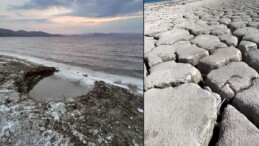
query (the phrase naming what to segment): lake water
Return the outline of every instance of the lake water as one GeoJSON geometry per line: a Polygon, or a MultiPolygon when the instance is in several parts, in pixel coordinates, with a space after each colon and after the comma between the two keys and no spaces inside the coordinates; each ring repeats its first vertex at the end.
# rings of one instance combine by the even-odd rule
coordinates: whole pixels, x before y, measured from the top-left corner
{"type": "Polygon", "coordinates": [[[134,84],[139,86],[143,86],[143,35],[134,35],[113,36],[106,35],[104,36],[82,36],[50,37],[4,37],[0,38],[0,54],[12,56],[49,66],[53,66],[59,69],[80,72],[96,79],[100,79],[112,82],[128,84],[134,84]]]}
{"type": "Polygon", "coordinates": [[[50,76],[42,79],[42,80],[37,83],[29,93],[29,96],[33,98],[34,100],[39,101],[60,101],[65,100],[83,95],[85,95],[94,88],[94,84],[88,81],[87,85],[82,79],[75,80],[77,79],[70,79],[64,78],[58,75],[60,73],[56,73],[56,74],[50,76]]]}

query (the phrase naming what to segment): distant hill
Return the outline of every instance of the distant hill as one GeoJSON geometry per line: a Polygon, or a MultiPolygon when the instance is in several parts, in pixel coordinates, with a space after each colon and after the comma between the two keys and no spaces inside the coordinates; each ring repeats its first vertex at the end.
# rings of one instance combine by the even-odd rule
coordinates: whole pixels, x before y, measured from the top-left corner
{"type": "Polygon", "coordinates": [[[50,34],[45,32],[39,31],[25,31],[23,30],[15,31],[7,29],[4,29],[0,28],[0,37],[48,37],[63,36],[59,34],[50,34]]]}

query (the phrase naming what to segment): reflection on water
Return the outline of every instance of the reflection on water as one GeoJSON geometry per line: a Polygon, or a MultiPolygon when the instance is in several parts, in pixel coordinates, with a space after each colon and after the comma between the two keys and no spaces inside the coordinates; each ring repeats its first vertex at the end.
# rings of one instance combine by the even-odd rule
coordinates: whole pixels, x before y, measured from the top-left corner
{"type": "Polygon", "coordinates": [[[68,98],[71,98],[86,94],[93,89],[94,86],[91,84],[84,84],[79,80],[71,80],[64,78],[61,77],[54,74],[54,75],[47,77],[38,82],[29,93],[29,96],[37,101],[61,101],[68,98]]]}

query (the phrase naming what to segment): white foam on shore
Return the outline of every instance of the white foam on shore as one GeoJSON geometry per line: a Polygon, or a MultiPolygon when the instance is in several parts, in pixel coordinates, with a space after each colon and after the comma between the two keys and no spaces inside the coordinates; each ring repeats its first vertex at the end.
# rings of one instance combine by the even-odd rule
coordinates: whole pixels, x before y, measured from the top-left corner
{"type": "Polygon", "coordinates": [[[12,53],[0,52],[0,54],[20,59],[24,60],[38,64],[51,67],[55,67],[57,69],[61,71],[55,74],[62,76],[69,79],[81,79],[87,84],[92,84],[92,82],[97,81],[103,81],[107,83],[113,84],[113,85],[125,88],[128,88],[128,84],[136,85],[140,90],[138,92],[142,94],[143,94],[143,80],[137,78],[125,76],[111,74],[100,72],[95,71],[85,68],[78,67],[56,62],[43,59],[30,56],[23,55],[17,54],[12,53]],[[83,76],[87,74],[87,78],[83,76]]]}

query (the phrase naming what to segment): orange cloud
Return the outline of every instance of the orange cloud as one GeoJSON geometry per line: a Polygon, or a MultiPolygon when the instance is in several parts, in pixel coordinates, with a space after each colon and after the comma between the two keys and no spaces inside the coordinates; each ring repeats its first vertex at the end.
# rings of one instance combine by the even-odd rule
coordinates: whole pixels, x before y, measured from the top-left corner
{"type": "Polygon", "coordinates": [[[142,16],[138,15],[140,16],[124,16],[108,18],[90,18],[74,16],[63,16],[55,17],[48,19],[51,21],[49,22],[58,23],[65,23],[63,24],[69,23],[78,24],[83,23],[89,25],[95,25],[100,23],[113,21],[126,19],[142,17],[142,16]]]}

